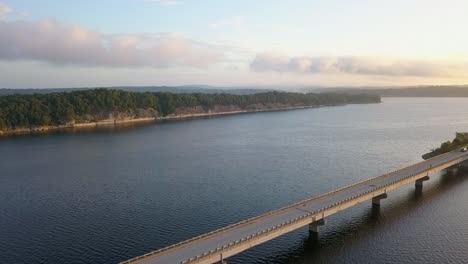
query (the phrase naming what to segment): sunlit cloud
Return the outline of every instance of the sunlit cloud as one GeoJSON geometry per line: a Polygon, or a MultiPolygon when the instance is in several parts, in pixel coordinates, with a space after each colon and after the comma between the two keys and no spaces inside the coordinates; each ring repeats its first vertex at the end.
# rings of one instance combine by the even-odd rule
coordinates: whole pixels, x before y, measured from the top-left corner
{"type": "Polygon", "coordinates": [[[75,25],[65,24],[52,20],[43,20],[39,21],[0,21],[0,60],[28,60],[48,62],[54,64],[62,64],[115,67],[148,67],[163,68],[175,66],[194,67],[206,67],[217,63],[223,60],[224,55],[221,49],[209,44],[185,38],[179,35],[167,33],[151,34],[106,34],[75,25]]]}
{"type": "Polygon", "coordinates": [[[464,63],[443,62],[414,60],[404,60],[384,58],[379,58],[352,56],[339,56],[335,57],[325,56],[310,57],[306,56],[298,57],[291,57],[274,53],[262,53],[256,55],[250,65],[251,70],[258,72],[282,72],[306,74],[344,74],[367,75],[396,76],[435,77],[465,76],[464,72],[468,71],[468,64],[464,63]]]}

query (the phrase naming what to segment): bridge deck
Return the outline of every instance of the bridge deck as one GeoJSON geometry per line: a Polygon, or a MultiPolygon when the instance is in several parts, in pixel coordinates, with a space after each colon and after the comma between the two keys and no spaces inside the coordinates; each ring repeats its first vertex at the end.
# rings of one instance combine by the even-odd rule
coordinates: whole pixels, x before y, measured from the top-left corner
{"type": "Polygon", "coordinates": [[[329,193],[288,206],[200,236],[144,255],[122,263],[174,264],[181,263],[213,263],[221,259],[221,254],[225,258],[286,233],[326,216],[347,208],[408,183],[432,173],[451,166],[467,159],[468,152],[453,151],[392,172],[351,185],[329,193]]]}

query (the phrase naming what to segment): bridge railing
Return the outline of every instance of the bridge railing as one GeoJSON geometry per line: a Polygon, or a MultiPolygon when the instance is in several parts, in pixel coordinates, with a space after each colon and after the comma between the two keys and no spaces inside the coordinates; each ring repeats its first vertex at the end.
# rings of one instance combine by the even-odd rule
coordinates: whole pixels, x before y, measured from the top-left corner
{"type": "Polygon", "coordinates": [[[316,215],[324,211],[349,201],[376,191],[383,187],[379,186],[366,191],[352,197],[349,197],[340,201],[323,207],[319,209],[305,214],[284,222],[276,225],[272,227],[264,229],[256,233],[247,236],[225,245],[221,246],[217,248],[203,253],[180,262],[180,264],[184,264],[191,263],[198,261],[213,254],[219,254],[219,252],[229,247],[237,245],[240,243],[245,242],[252,239],[257,238],[262,235],[266,235],[271,232],[276,231],[280,228],[284,227],[285,228],[290,225],[295,223],[300,220],[316,215]]]}
{"type": "Polygon", "coordinates": [[[338,202],[331,204],[325,206],[317,210],[307,213],[303,215],[276,225],[272,227],[265,229],[253,234],[247,236],[225,245],[221,246],[217,248],[203,253],[196,256],[180,262],[180,264],[185,264],[198,261],[199,260],[210,255],[215,254],[229,247],[237,245],[242,242],[246,242],[251,239],[257,238],[261,235],[265,235],[282,227],[285,227],[291,224],[293,224],[299,220],[315,215],[324,211],[360,197],[376,191],[386,186],[393,184],[393,182],[383,186],[375,187],[371,189],[354,196],[346,198],[338,202]]]}

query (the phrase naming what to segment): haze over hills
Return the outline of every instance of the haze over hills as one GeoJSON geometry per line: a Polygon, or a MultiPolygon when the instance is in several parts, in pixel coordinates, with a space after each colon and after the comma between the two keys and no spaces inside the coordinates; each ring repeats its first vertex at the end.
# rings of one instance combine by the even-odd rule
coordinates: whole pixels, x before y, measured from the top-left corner
{"type": "MultiPolygon", "coordinates": [[[[384,97],[468,97],[468,85],[412,86],[405,87],[399,86],[371,87],[364,86],[362,87],[331,87],[309,86],[233,86],[227,87],[203,85],[186,85],[182,86],[113,86],[104,88],[121,90],[133,92],[160,92],[183,93],[190,93],[221,94],[225,93],[239,95],[244,95],[275,91],[282,91],[306,93],[331,93],[368,94],[378,95],[384,97]]],[[[61,92],[67,92],[81,90],[94,89],[98,87],[82,87],[80,88],[46,88],[38,89],[34,88],[20,89],[12,89],[6,88],[0,89],[0,96],[4,95],[19,94],[43,94],[61,92]]]]}
{"type": "Polygon", "coordinates": [[[399,87],[381,87],[377,88],[369,87],[349,88],[343,87],[327,88],[315,89],[314,91],[325,92],[341,92],[353,94],[363,94],[361,93],[379,95],[383,97],[468,97],[468,85],[442,85],[438,86],[421,86],[399,87]]]}
{"type": "MultiPolygon", "coordinates": [[[[246,87],[217,87],[205,85],[186,85],[184,86],[119,86],[105,87],[105,88],[121,90],[133,92],[160,92],[183,93],[205,93],[207,94],[224,93],[239,95],[253,94],[272,91],[281,89],[256,88],[246,87]]],[[[67,92],[99,88],[101,87],[82,87],[78,88],[43,88],[39,89],[35,88],[15,89],[7,88],[0,89],[0,95],[23,94],[44,94],[62,92],[67,92]]]]}

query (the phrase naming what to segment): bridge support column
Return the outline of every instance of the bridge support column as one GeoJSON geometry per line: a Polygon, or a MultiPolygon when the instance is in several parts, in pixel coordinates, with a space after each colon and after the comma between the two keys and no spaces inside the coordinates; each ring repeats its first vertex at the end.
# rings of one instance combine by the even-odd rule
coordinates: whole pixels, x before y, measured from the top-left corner
{"type": "Polygon", "coordinates": [[[381,200],[386,198],[388,197],[387,193],[383,193],[383,194],[376,196],[372,198],[372,205],[375,206],[380,206],[381,200]]]}
{"type": "Polygon", "coordinates": [[[453,175],[457,173],[459,169],[460,165],[461,164],[457,164],[457,165],[452,166],[446,169],[447,174],[453,175]]]}
{"type": "Polygon", "coordinates": [[[459,171],[463,172],[467,172],[468,170],[468,161],[464,161],[458,164],[459,170],[459,171]]]}
{"type": "Polygon", "coordinates": [[[423,186],[423,182],[428,180],[430,179],[429,176],[425,176],[425,177],[419,179],[415,181],[415,187],[417,188],[421,188],[423,186]]]}
{"type": "Polygon", "coordinates": [[[227,264],[227,261],[224,259],[222,254],[220,254],[220,261],[216,263],[221,264],[227,264]]]}
{"type": "Polygon", "coordinates": [[[319,231],[319,227],[324,225],[328,222],[323,218],[322,219],[315,221],[309,224],[309,232],[314,233],[318,233],[319,231]]]}

